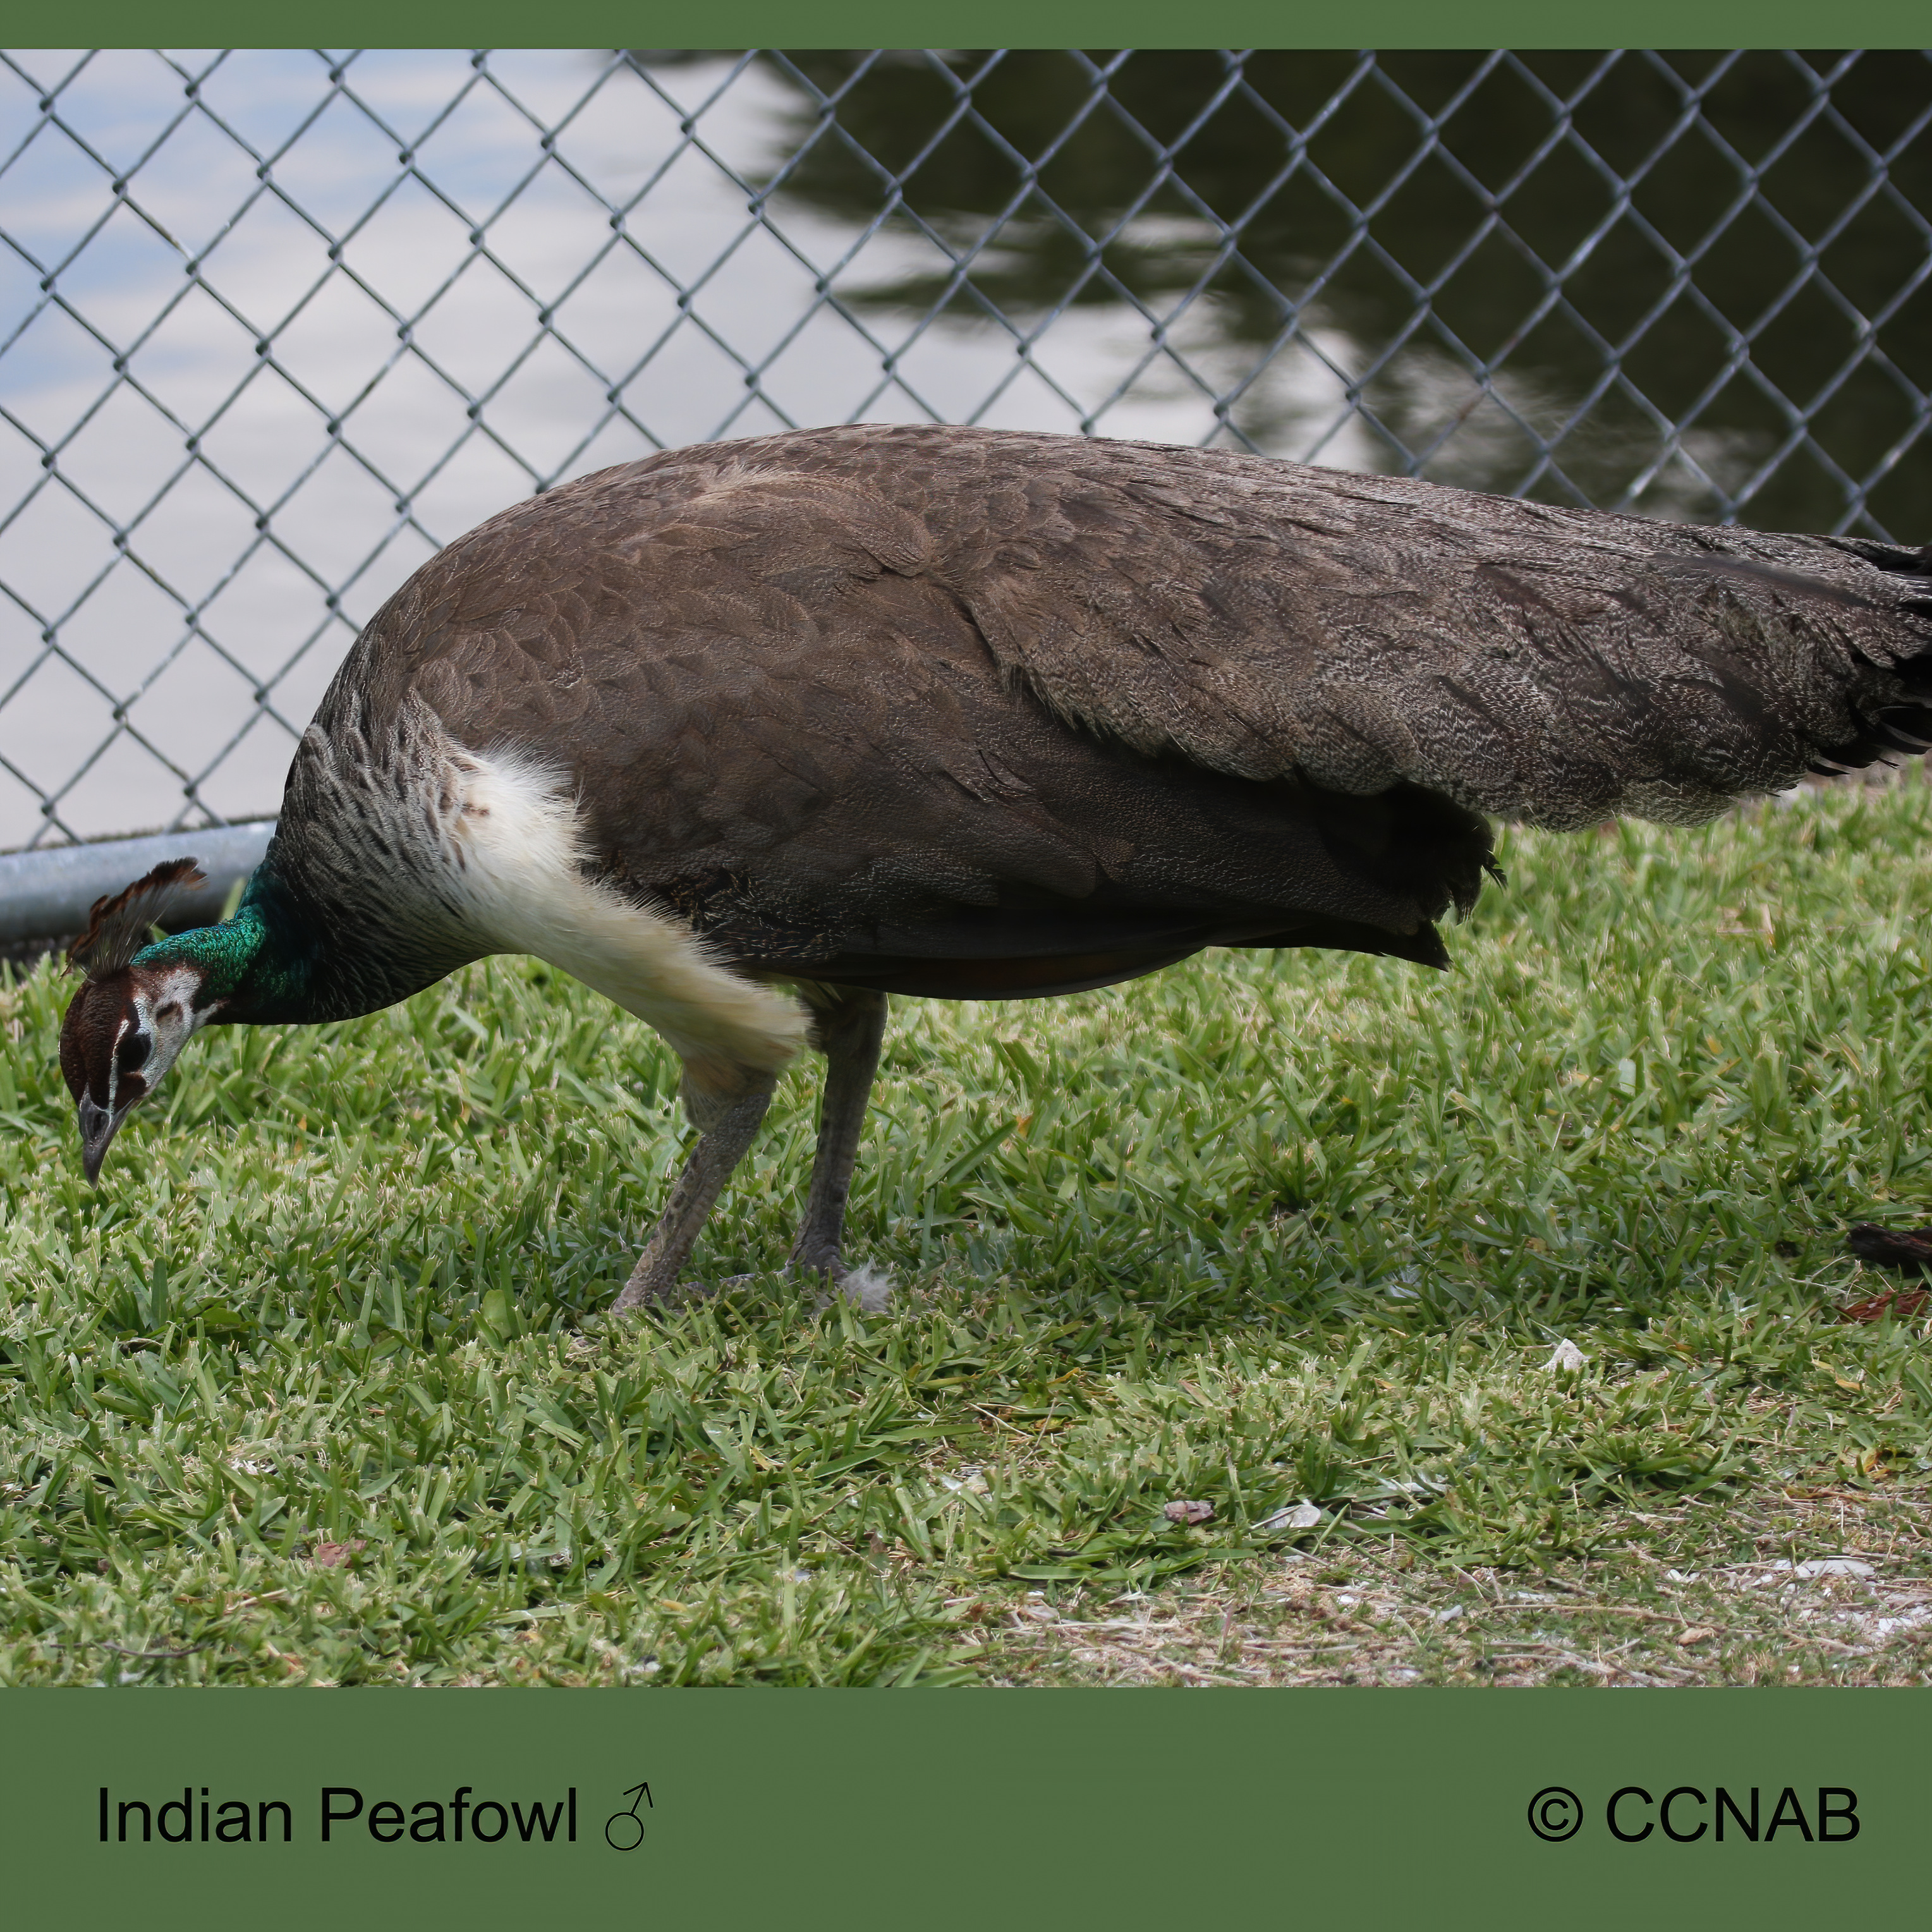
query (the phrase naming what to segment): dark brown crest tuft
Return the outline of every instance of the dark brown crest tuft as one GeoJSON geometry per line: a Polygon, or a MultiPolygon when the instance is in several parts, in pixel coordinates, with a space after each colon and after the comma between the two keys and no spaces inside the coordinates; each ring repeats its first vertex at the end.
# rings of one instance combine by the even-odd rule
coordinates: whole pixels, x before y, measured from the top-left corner
{"type": "Polygon", "coordinates": [[[83,970],[90,980],[99,980],[124,968],[146,942],[149,928],[160,920],[176,892],[205,884],[205,877],[194,859],[183,859],[164,862],[117,896],[103,896],[91,908],[89,928],[69,947],[66,962],[70,968],[83,970]]]}

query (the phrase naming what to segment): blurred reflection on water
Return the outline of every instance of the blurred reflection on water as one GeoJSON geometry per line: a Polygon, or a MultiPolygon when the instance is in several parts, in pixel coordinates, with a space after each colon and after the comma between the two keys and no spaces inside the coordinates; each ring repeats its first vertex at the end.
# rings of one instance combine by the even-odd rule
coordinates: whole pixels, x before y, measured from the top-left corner
{"type": "Polygon", "coordinates": [[[1159,51],[1120,60],[1049,52],[947,56],[800,53],[778,64],[801,98],[783,152],[817,130],[815,88],[836,98],[836,122],[782,178],[782,200],[860,226],[878,218],[890,179],[903,189],[890,223],[923,260],[865,290],[865,305],[939,316],[945,333],[1024,332],[1067,307],[1136,310],[1169,332],[1149,368],[1109,370],[1118,382],[1186,387],[1190,364],[1225,406],[1203,438],[1351,466],[1413,467],[1438,480],[1776,527],[1924,532],[1932,522],[1932,478],[1920,448],[1932,369],[1927,212],[1932,210],[1931,70],[1922,56],[1538,54],[1511,62],[1473,52],[1250,54],[1159,51]],[[1874,476],[1869,522],[1858,515],[1857,486],[1874,476]],[[969,258],[963,278],[938,244],[969,258]]]}

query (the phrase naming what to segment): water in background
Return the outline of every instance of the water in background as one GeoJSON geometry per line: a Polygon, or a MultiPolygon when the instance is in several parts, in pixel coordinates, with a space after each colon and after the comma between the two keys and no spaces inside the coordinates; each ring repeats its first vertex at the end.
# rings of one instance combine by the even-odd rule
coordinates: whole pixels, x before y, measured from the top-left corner
{"type": "Polygon", "coordinates": [[[1921,56],[1256,54],[663,55],[420,52],[62,55],[31,52],[0,69],[0,847],[272,811],[293,741],[358,626],[434,548],[531,489],[680,442],[850,419],[962,422],[1219,446],[1674,517],[1922,538],[1928,534],[1932,69],[1921,56]]]}

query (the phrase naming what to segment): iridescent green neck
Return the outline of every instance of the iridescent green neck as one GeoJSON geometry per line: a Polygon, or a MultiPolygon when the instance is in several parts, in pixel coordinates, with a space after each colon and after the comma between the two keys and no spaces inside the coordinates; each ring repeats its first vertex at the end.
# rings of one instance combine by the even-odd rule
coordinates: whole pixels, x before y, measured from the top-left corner
{"type": "Polygon", "coordinates": [[[203,980],[195,1003],[199,1010],[219,1003],[220,1022],[305,1022],[326,1016],[314,1010],[316,953],[302,922],[292,916],[283,894],[259,872],[235,916],[218,924],[170,936],[136,953],[133,964],[144,968],[188,964],[200,970],[203,980]]]}

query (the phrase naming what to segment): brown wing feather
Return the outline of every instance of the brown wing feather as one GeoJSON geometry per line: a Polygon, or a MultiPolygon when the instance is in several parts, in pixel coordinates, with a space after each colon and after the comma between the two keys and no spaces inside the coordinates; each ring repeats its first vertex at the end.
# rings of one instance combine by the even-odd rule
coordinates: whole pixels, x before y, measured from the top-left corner
{"type": "Polygon", "coordinates": [[[867,960],[972,962],[1185,952],[1213,944],[1291,943],[1286,935],[1440,961],[1430,920],[1474,897],[1490,838],[1473,816],[1396,782],[1381,799],[1342,801],[1292,776],[1261,784],[1070,727],[999,662],[956,594],[919,566],[920,525],[841,484],[829,508],[804,484],[754,475],[712,491],[648,465],[574,484],[500,518],[438,557],[371,626],[317,721],[328,733],[368,706],[380,717],[412,690],[462,743],[536,748],[569,770],[603,868],[635,897],[669,904],[735,959],[856,976],[867,960]]]}
{"type": "Polygon", "coordinates": [[[1346,794],[1376,793],[1401,780],[1438,789],[1474,809],[1567,826],[1622,812],[1676,819],[1707,815],[1739,794],[1785,786],[1820,758],[1868,762],[1883,746],[1874,721],[1926,696],[1923,679],[1897,669],[1932,648],[1927,554],[1857,542],[1672,525],[1211,452],[957,428],[860,426],[686,449],[583,479],[502,513],[443,553],[410,590],[413,621],[386,628],[409,641],[381,672],[407,678],[426,656],[482,683],[480,709],[510,730],[567,728],[598,703],[602,678],[583,655],[585,616],[613,602],[639,610],[635,648],[662,662],[701,651],[721,629],[784,657],[837,644],[855,598],[887,580],[924,584],[952,605],[977,649],[1076,728],[1245,778],[1299,776],[1346,794]],[[528,661],[506,705],[492,712],[507,655],[528,661]]]}
{"type": "Polygon", "coordinates": [[[635,894],[676,905],[738,958],[766,963],[1123,955],[1302,931],[1434,957],[1427,922],[1472,896],[1488,843],[1478,812],[1573,826],[1618,812],[1690,819],[1744,792],[1786,784],[1818,758],[1869,759],[1880,716],[1925,694],[1911,661],[1932,648],[1923,554],[1834,540],[1677,526],[1196,450],[946,428],[866,425],[683,450],[579,480],[508,509],[440,554],[386,606],[352,652],[317,718],[323,733],[393,716],[413,691],[465,744],[536,749],[576,778],[602,866],[635,894]]]}
{"type": "Polygon", "coordinates": [[[835,630],[852,590],[886,574],[928,583],[952,601],[994,660],[1075,726],[1244,778],[1300,775],[1347,794],[1375,793],[1401,779],[1433,788],[1476,809],[1569,827],[1619,811],[1676,820],[1705,817],[1739,794],[1785,786],[1820,758],[1864,763],[1883,748],[1880,714],[1923,703],[1924,679],[1897,669],[1932,648],[1926,554],[1871,543],[1666,524],[1210,452],[962,429],[856,426],[680,452],[581,482],[500,518],[466,539],[500,619],[532,616],[510,601],[531,579],[493,560],[535,561],[554,534],[605,543],[606,581],[628,574],[690,638],[725,618],[785,633],[835,630]]]}

